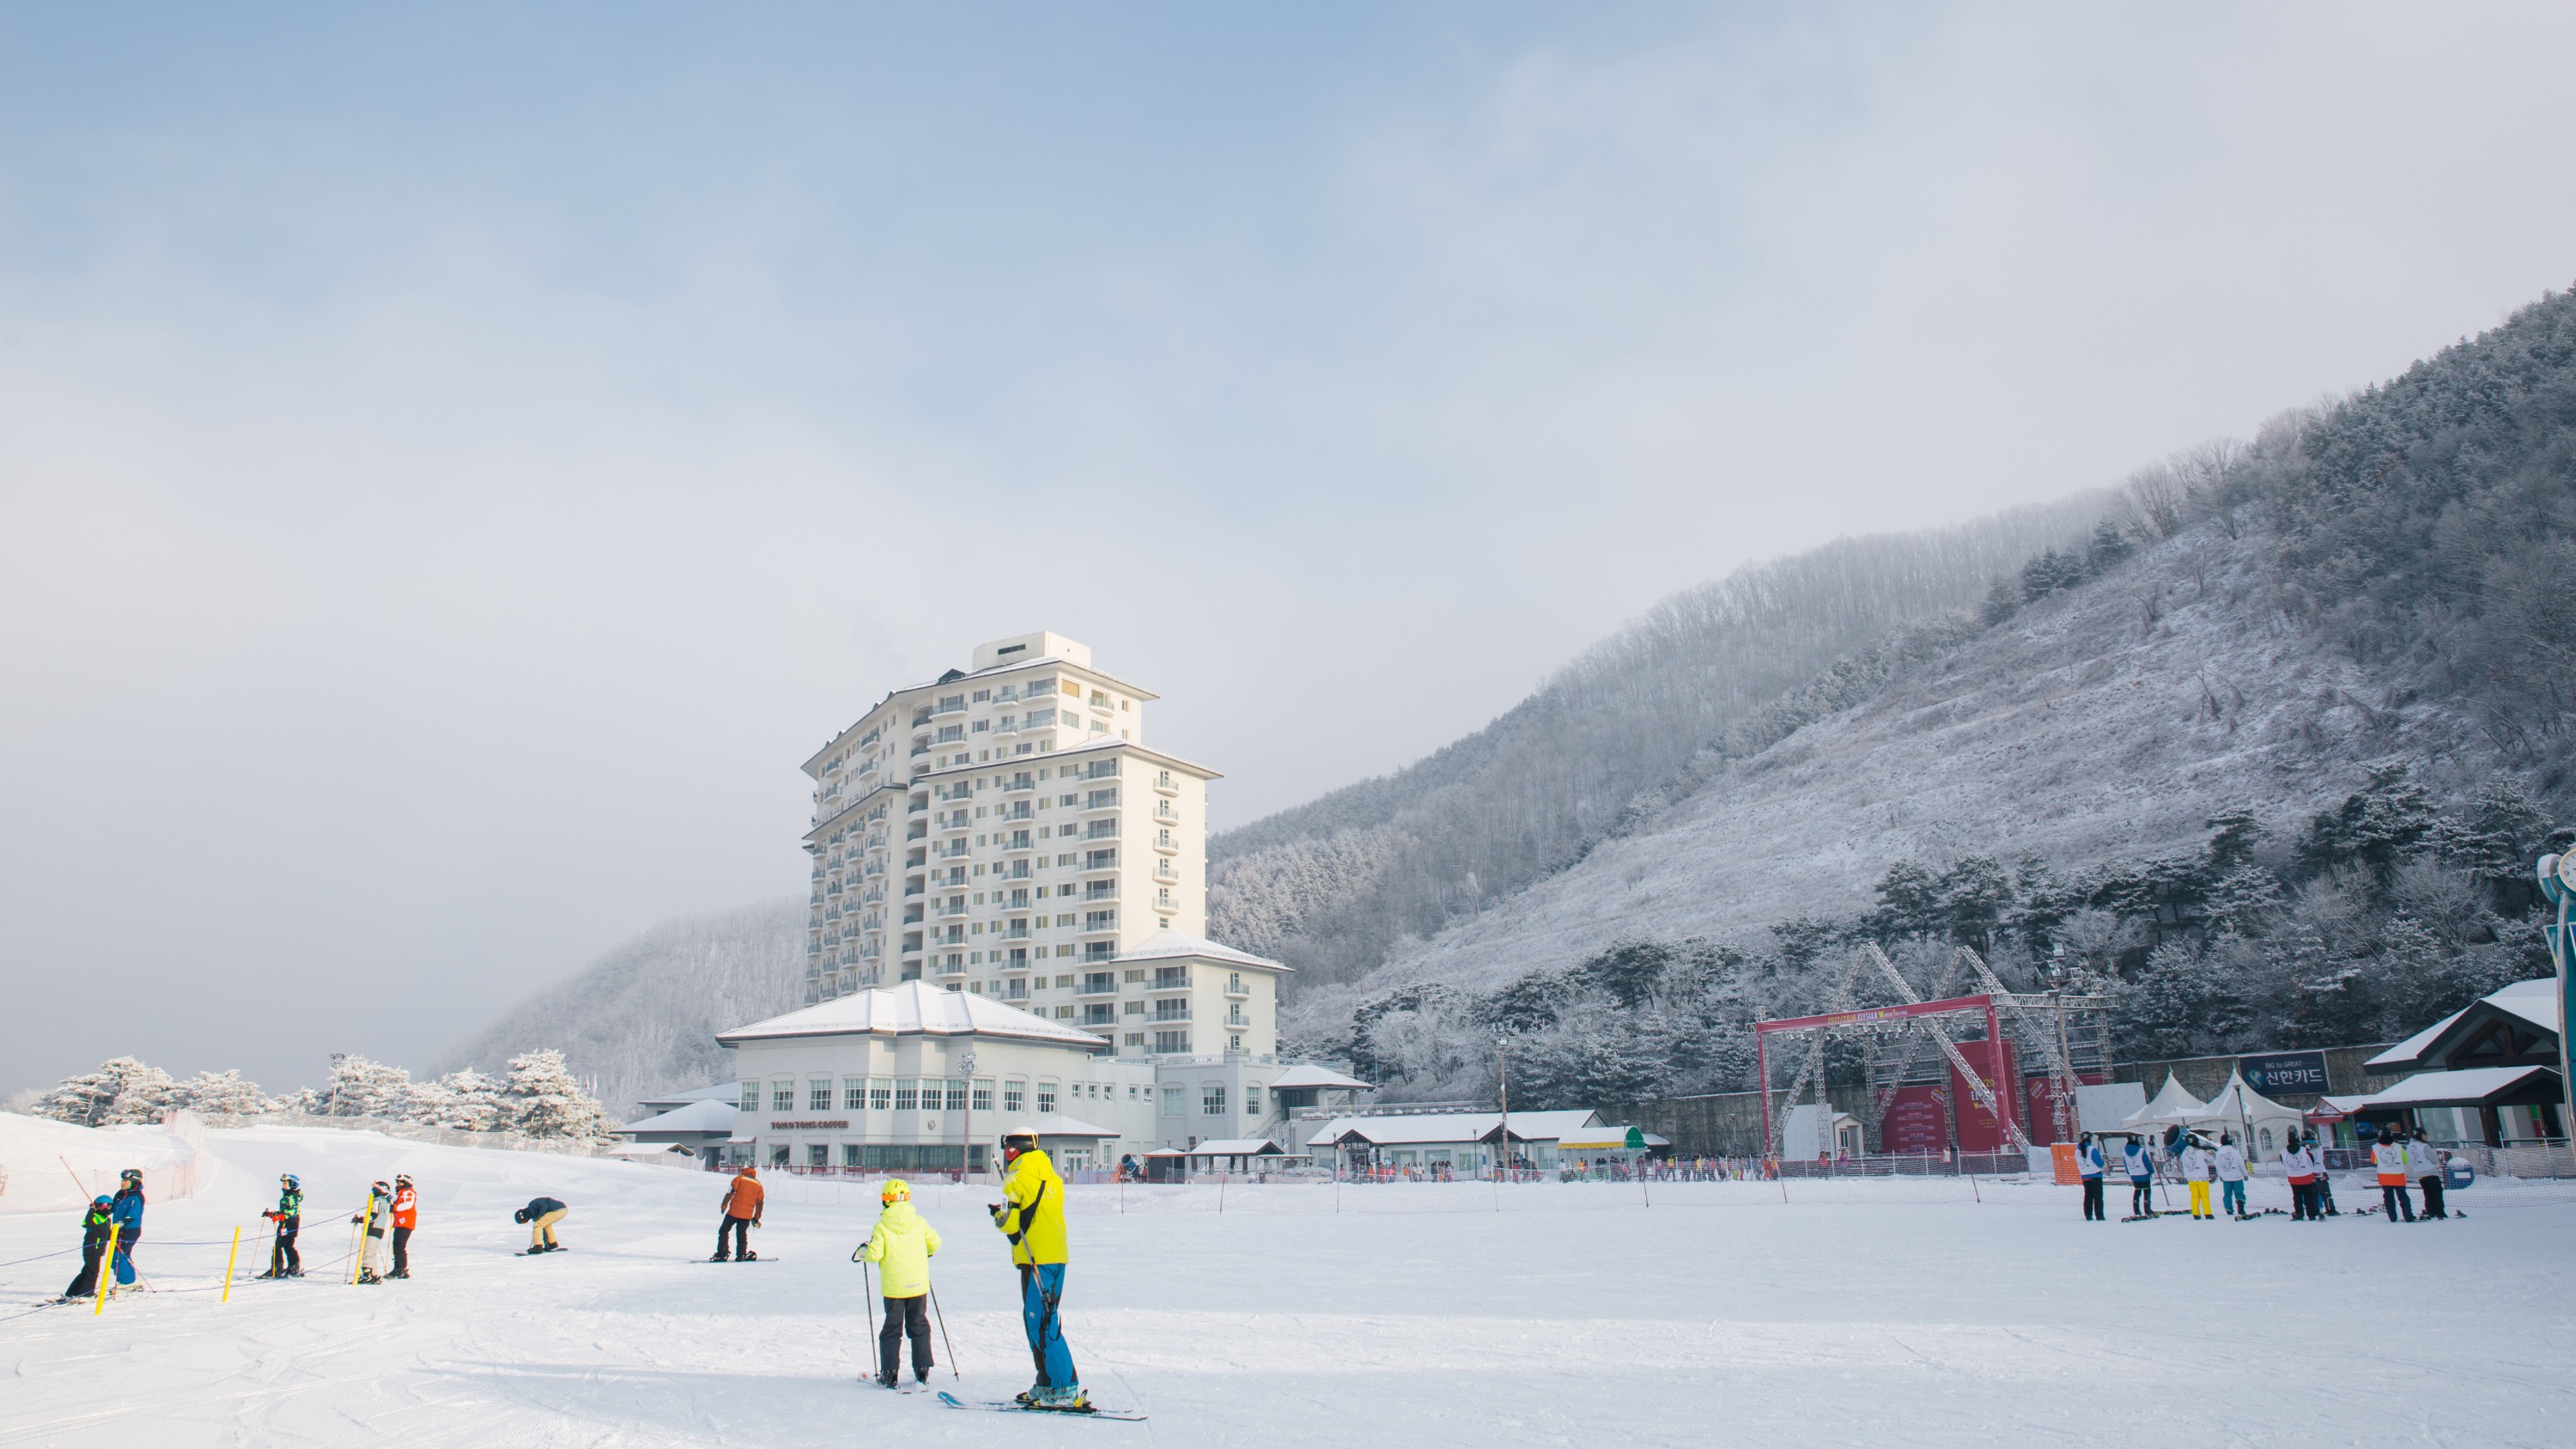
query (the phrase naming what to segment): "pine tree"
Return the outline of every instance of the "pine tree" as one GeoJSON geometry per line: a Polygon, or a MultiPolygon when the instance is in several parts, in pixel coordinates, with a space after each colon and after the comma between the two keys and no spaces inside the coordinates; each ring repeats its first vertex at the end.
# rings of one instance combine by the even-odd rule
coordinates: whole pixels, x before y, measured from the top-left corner
{"type": "Polygon", "coordinates": [[[348,1117],[358,1116],[402,1120],[412,1087],[407,1069],[375,1062],[351,1052],[336,1059],[327,1098],[329,1115],[348,1117]]]}
{"type": "Polygon", "coordinates": [[[592,1141],[612,1140],[615,1126],[599,1103],[569,1074],[561,1051],[541,1050],[514,1056],[508,1064],[509,1074],[502,1096],[508,1128],[532,1137],[592,1141]]]}
{"type": "Polygon", "coordinates": [[[256,1084],[244,1079],[237,1069],[228,1069],[220,1073],[206,1071],[175,1089],[175,1104],[207,1116],[244,1116],[257,1115],[271,1110],[271,1102],[256,1084]]]}
{"type": "Polygon", "coordinates": [[[86,1126],[157,1124],[163,1111],[174,1105],[176,1086],[167,1073],[128,1056],[109,1060],[96,1072],[67,1078],[35,1105],[33,1114],[86,1126]]]}

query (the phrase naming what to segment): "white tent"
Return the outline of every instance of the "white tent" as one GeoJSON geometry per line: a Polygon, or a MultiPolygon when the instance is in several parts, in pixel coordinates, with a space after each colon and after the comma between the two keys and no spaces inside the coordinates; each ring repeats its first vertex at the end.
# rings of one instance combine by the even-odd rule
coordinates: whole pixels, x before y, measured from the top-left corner
{"type": "Polygon", "coordinates": [[[2247,1085],[2239,1072],[2233,1072],[2226,1086],[2183,1124],[2188,1128],[2214,1127],[2235,1132],[2243,1142],[2249,1161],[2273,1161],[2305,1120],[2302,1113],[2267,1098],[2247,1085]]]}
{"type": "Polygon", "coordinates": [[[2181,1087],[2170,1071],[2166,1083],[2153,1099],[2122,1122],[2121,1130],[2132,1132],[2159,1132],[2166,1126],[2186,1126],[2207,1116],[2208,1106],[2181,1087]]]}

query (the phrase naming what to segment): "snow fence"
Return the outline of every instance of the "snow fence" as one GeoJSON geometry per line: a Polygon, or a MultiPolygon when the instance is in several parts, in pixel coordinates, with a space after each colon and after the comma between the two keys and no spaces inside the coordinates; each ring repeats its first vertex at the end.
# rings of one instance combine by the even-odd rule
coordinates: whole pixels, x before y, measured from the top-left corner
{"type": "Polygon", "coordinates": [[[113,1195],[124,1169],[141,1168],[148,1201],[192,1197],[213,1179],[213,1160],[206,1151],[204,1122],[192,1111],[165,1112],[160,1126],[134,1125],[93,1128],[34,1117],[0,1114],[0,1212],[76,1211],[96,1195],[113,1195]]]}

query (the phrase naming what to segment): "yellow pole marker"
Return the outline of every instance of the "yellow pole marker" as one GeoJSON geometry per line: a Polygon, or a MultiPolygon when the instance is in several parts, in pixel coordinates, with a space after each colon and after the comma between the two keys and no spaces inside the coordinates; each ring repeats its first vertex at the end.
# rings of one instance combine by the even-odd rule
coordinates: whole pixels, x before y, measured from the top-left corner
{"type": "Polygon", "coordinates": [[[219,1298],[219,1303],[228,1303],[230,1286],[233,1279],[238,1253],[238,1248],[242,1229],[240,1225],[236,1225],[228,1258],[226,1275],[222,1292],[219,1298]]]}
{"type": "Polygon", "coordinates": [[[96,1287],[96,1299],[93,1312],[94,1317],[103,1314],[103,1305],[108,1292],[108,1286],[113,1274],[116,1247],[121,1225],[111,1224],[111,1231],[96,1287]]]}
{"type": "Polygon", "coordinates": [[[371,1187],[368,1194],[365,1207],[358,1221],[357,1231],[353,1236],[353,1263],[349,1280],[351,1286],[356,1285],[365,1266],[365,1231],[371,1219],[376,1197],[371,1187]]]}

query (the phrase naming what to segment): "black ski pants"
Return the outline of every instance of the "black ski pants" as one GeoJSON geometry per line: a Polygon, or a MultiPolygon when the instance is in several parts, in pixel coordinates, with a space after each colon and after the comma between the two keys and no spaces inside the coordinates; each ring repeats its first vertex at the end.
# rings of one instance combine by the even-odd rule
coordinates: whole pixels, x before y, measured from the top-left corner
{"type": "Polygon", "coordinates": [[[396,1225],[391,1232],[392,1269],[395,1275],[408,1277],[407,1243],[414,1229],[396,1225]]]}
{"type": "Polygon", "coordinates": [[[879,1367],[881,1381],[892,1382],[897,1378],[902,1340],[908,1335],[911,1341],[912,1366],[917,1380],[925,1380],[933,1363],[928,1296],[924,1294],[905,1298],[883,1298],[884,1320],[879,1336],[879,1367]]]}
{"type": "Polygon", "coordinates": [[[2422,1190],[2424,1207],[2422,1216],[2429,1219],[2439,1219],[2447,1216],[2444,1206],[2443,1179],[2438,1175],[2428,1175],[2418,1179],[2422,1190]]]}
{"type": "Polygon", "coordinates": [[[300,1217],[288,1217],[276,1220],[276,1233],[273,1245],[271,1274],[279,1275],[301,1272],[300,1255],[297,1248],[297,1238],[300,1228],[300,1217]]]}
{"type": "Polygon", "coordinates": [[[2383,1206],[2388,1221],[2392,1223],[2403,1221],[2411,1223],[2415,1218],[2408,1190],[2403,1184],[2382,1184],[2383,1206]]]}
{"type": "Polygon", "coordinates": [[[2132,1216],[2147,1216],[2153,1213],[2153,1179],[2136,1179],[2132,1178],[2132,1216]]]}
{"type": "Polygon", "coordinates": [[[2086,1221],[2105,1220],[2103,1179],[2098,1176],[2089,1176],[2082,1179],[2083,1195],[2082,1202],[2083,1216],[2086,1221]]]}
{"type": "Polygon", "coordinates": [[[751,1220],[728,1215],[721,1218],[714,1257],[721,1261],[728,1257],[727,1231],[732,1234],[731,1257],[747,1259],[752,1256],[748,1247],[747,1236],[751,1220]]]}
{"type": "Polygon", "coordinates": [[[65,1298],[81,1298],[93,1295],[97,1290],[106,1249],[104,1240],[95,1242],[85,1242],[82,1248],[82,1266],[78,1274],[65,1291],[65,1298]]]}
{"type": "Polygon", "coordinates": [[[2290,1187],[2293,1199],[2292,1217],[2294,1221],[2305,1220],[2321,1220],[2322,1213],[2318,1210],[2316,1189],[2314,1183],[2292,1183],[2290,1187]]]}

